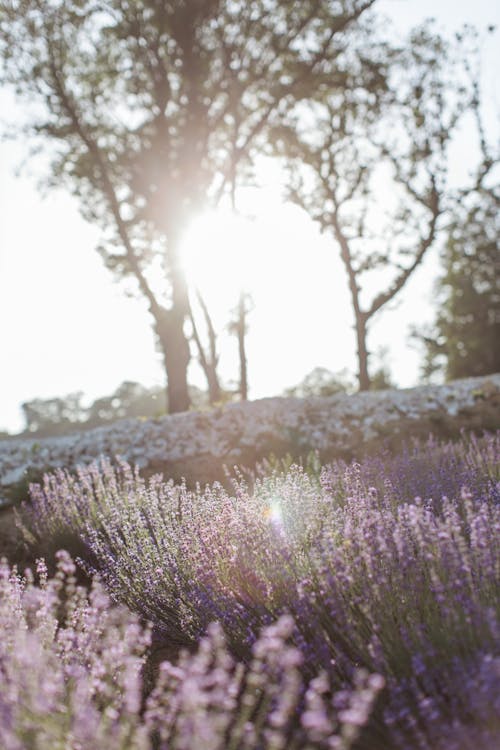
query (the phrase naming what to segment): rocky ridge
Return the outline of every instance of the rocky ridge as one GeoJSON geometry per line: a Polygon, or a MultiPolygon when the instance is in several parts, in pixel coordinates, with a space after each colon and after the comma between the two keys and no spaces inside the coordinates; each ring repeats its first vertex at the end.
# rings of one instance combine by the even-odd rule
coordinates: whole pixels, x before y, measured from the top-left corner
{"type": "Polygon", "coordinates": [[[72,468],[90,463],[100,456],[119,456],[148,473],[159,471],[178,480],[185,475],[190,481],[209,482],[221,477],[223,466],[249,465],[269,454],[303,456],[312,450],[318,451],[324,460],[338,456],[349,458],[384,444],[394,447],[405,437],[425,437],[430,433],[447,438],[458,434],[460,429],[493,430],[500,428],[500,373],[490,376],[458,380],[445,385],[312,398],[267,398],[251,402],[230,404],[211,411],[176,414],[150,420],[125,419],[108,426],[54,438],[0,440],[0,502],[9,502],[9,489],[29,478],[58,467],[72,468]]]}

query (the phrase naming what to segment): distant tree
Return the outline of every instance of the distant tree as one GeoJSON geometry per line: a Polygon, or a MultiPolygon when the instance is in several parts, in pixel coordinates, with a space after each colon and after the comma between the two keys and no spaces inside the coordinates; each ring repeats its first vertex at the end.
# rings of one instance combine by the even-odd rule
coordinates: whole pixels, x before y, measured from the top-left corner
{"type": "Polygon", "coordinates": [[[318,366],[309,373],[296,385],[285,390],[283,394],[286,397],[294,397],[305,398],[313,396],[330,396],[339,393],[346,393],[354,391],[354,383],[345,369],[335,374],[326,368],[318,366]]]}
{"type": "MultiPolygon", "coordinates": [[[[323,367],[317,366],[296,385],[286,389],[282,394],[286,397],[296,397],[305,398],[314,396],[325,397],[343,393],[352,394],[356,389],[356,385],[346,368],[335,373],[323,367]]],[[[374,372],[371,381],[371,390],[384,390],[397,387],[390,375],[387,365],[384,364],[382,354],[382,362],[374,372]]]]}
{"type": "Polygon", "coordinates": [[[476,209],[466,230],[462,227],[452,233],[443,255],[444,274],[438,279],[437,298],[441,302],[434,326],[419,338],[425,343],[426,351],[423,372],[425,380],[437,373],[443,373],[446,380],[483,375],[500,372],[500,269],[498,241],[498,204],[495,215],[484,217],[485,206],[476,209]],[[485,223],[488,219],[496,223],[497,239],[491,237],[489,243],[485,233],[485,223]],[[479,237],[474,239],[474,231],[478,231],[479,237]]]}
{"type": "Polygon", "coordinates": [[[63,433],[80,426],[86,419],[86,411],[81,403],[83,395],[80,391],[66,396],[47,399],[38,398],[21,404],[27,432],[45,435],[55,435],[63,433]]]}
{"type": "Polygon", "coordinates": [[[79,200],[84,218],[100,226],[104,234],[100,250],[106,264],[119,278],[130,277],[148,305],[163,356],[167,379],[168,411],[183,411],[190,405],[187,378],[190,350],[184,326],[189,313],[189,298],[179,250],[184,228],[201,209],[217,204],[262,147],[266,129],[279,121],[292,104],[308,98],[319,85],[342,89],[348,76],[338,51],[347,44],[351,29],[375,0],[300,0],[185,0],[173,3],[156,0],[0,0],[0,53],[3,60],[0,83],[10,84],[31,108],[27,132],[48,148],[51,161],[49,185],[68,188],[79,200]]]}
{"type": "Polygon", "coordinates": [[[358,27],[358,42],[343,52],[351,63],[352,84],[341,93],[327,91],[317,101],[308,118],[296,117],[274,132],[274,150],[283,156],[289,171],[287,197],[305,210],[333,240],[340,251],[349,286],[356,334],[359,388],[364,391],[374,386],[369,371],[368,331],[371,320],[399,294],[438,237],[440,219],[446,211],[448,147],[460,117],[470,102],[470,92],[463,82],[463,58],[467,49],[447,43],[428,24],[413,30],[405,45],[389,44],[373,24],[369,29],[358,27]],[[357,76],[361,85],[354,85],[357,76]]]}
{"type": "Polygon", "coordinates": [[[498,180],[500,156],[488,142],[482,122],[478,79],[475,75],[473,107],[482,157],[472,185],[456,194],[452,219],[447,231],[448,237],[442,255],[443,272],[436,283],[437,315],[434,324],[425,332],[413,331],[413,337],[425,344],[425,356],[422,374],[426,380],[438,373],[443,374],[447,380],[500,372],[500,253],[499,248],[500,226],[500,191],[498,180]]]}
{"type": "MultiPolygon", "coordinates": [[[[87,408],[82,405],[83,393],[75,393],[65,396],[48,399],[39,398],[22,404],[25,426],[24,435],[46,437],[65,434],[77,430],[85,430],[107,425],[119,420],[128,418],[151,419],[165,415],[166,410],[165,390],[157,385],[149,388],[133,381],[125,381],[110,395],[97,398],[87,408]]],[[[204,409],[212,405],[208,392],[194,386],[189,385],[190,400],[194,409],[204,409]]],[[[233,394],[228,390],[221,387],[219,403],[230,400],[233,394]]],[[[8,433],[0,433],[0,437],[13,437],[8,433]]]]}
{"type": "Polygon", "coordinates": [[[386,366],[382,365],[377,369],[376,368],[371,376],[370,386],[370,390],[375,391],[385,390],[397,388],[397,385],[392,378],[391,374],[386,366]]]}
{"type": "Polygon", "coordinates": [[[112,422],[119,419],[139,417],[150,418],[164,414],[166,409],[165,395],[163,390],[159,387],[147,388],[138,383],[131,381],[124,381],[111,396],[96,399],[90,406],[87,411],[85,423],[85,427],[93,427],[112,422]]]}
{"type": "Polygon", "coordinates": [[[83,393],[79,392],[60,397],[45,399],[38,398],[22,404],[22,409],[25,421],[25,433],[42,436],[50,436],[68,433],[77,429],[87,429],[111,423],[119,419],[139,417],[152,418],[165,413],[165,391],[159,387],[147,388],[135,382],[125,380],[110,396],[98,398],[86,408],[82,404],[83,393]]]}

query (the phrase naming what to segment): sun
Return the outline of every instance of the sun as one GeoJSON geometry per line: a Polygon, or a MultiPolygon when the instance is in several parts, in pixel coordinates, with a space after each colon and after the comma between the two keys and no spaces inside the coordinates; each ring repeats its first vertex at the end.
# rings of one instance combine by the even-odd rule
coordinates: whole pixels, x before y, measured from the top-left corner
{"type": "Polygon", "coordinates": [[[181,262],[190,287],[199,290],[203,296],[221,297],[225,300],[236,299],[243,292],[251,292],[256,283],[255,269],[258,262],[256,248],[258,244],[258,223],[254,220],[237,215],[228,210],[220,210],[203,214],[193,221],[185,233],[181,248],[181,262]]]}

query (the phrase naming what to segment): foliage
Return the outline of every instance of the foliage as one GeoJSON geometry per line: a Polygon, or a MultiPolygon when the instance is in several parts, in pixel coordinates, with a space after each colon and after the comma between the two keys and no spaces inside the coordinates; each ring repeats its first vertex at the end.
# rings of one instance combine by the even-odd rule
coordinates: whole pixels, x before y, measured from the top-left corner
{"type": "Polygon", "coordinates": [[[156,417],[165,412],[165,398],[163,390],[157,387],[147,388],[136,382],[124,381],[110,396],[100,397],[86,407],[82,404],[82,392],[61,397],[49,399],[38,398],[22,404],[25,421],[25,432],[42,436],[64,434],[72,430],[97,427],[123,418],[144,417],[156,417]]]}
{"type": "MultiPolygon", "coordinates": [[[[313,397],[325,397],[334,395],[340,393],[353,393],[355,390],[355,386],[348,372],[345,368],[337,373],[334,373],[323,367],[316,367],[309,373],[296,385],[285,390],[283,394],[286,397],[298,397],[302,398],[313,397]]],[[[390,375],[388,368],[382,363],[379,367],[373,374],[371,378],[371,390],[383,390],[395,387],[390,375]]]]}
{"type": "Polygon", "coordinates": [[[335,374],[323,367],[316,367],[304,377],[302,381],[296,385],[285,390],[283,394],[286,397],[295,397],[306,398],[312,396],[330,396],[339,393],[345,393],[353,390],[353,385],[348,374],[345,370],[335,374]]]}
{"type": "Polygon", "coordinates": [[[393,379],[389,366],[386,360],[387,353],[388,351],[386,347],[382,347],[378,352],[379,358],[379,363],[377,367],[372,370],[370,377],[370,389],[373,391],[395,389],[397,386],[393,379]]]}
{"type": "Polygon", "coordinates": [[[498,620],[497,571],[500,564],[498,474],[499,435],[452,445],[415,446],[396,457],[369,458],[360,465],[337,462],[310,476],[297,467],[254,479],[252,492],[240,477],[229,494],[219,484],[192,492],[156,478],[146,483],[123,464],[117,471],[105,464],[81,472],[78,481],[61,472],[32,491],[32,505],[25,520],[39,539],[66,527],[78,531],[95,560],[85,568],[97,571],[114,600],[123,602],[154,624],[157,639],[193,647],[211,622],[220,621],[233,655],[248,661],[260,630],[285,613],[294,617],[293,642],[303,654],[305,669],[325,670],[335,690],[352,679],[357,666],[382,675],[387,685],[384,702],[360,746],[371,750],[414,747],[457,748],[461,737],[480,738],[485,746],[496,744],[499,729],[491,696],[498,694],[498,620]]]}
{"type": "Polygon", "coordinates": [[[147,388],[136,382],[124,381],[111,396],[99,398],[92,403],[87,412],[87,426],[96,426],[114,421],[118,419],[140,417],[155,417],[165,413],[166,408],[165,395],[161,388],[157,387],[147,388]]]}
{"type": "Polygon", "coordinates": [[[304,0],[300,3],[277,0],[193,0],[168,4],[155,0],[133,2],[85,0],[2,0],[0,7],[0,53],[3,63],[0,81],[11,86],[29,105],[27,131],[50,155],[50,185],[67,188],[78,198],[84,217],[101,227],[103,235],[100,251],[107,266],[121,278],[129,278],[147,303],[166,365],[169,412],[188,409],[187,369],[191,353],[183,326],[191,307],[180,255],[182,233],[193,217],[203,210],[216,205],[249,171],[269,126],[276,125],[295,102],[309,99],[318,86],[344,87],[348,74],[337,53],[338,44],[347,45],[351,28],[375,0],[304,0]]]}
{"type": "MultiPolygon", "coordinates": [[[[51,399],[38,398],[22,404],[25,420],[25,429],[22,435],[45,437],[66,434],[75,430],[90,429],[109,424],[117,420],[131,418],[148,419],[165,415],[166,403],[164,390],[157,386],[149,388],[132,381],[124,381],[111,395],[98,398],[87,406],[82,405],[82,394],[72,394],[51,399]]],[[[193,409],[201,410],[210,407],[209,394],[196,386],[189,386],[190,398],[193,409]]],[[[220,387],[218,404],[230,401],[233,395],[229,389],[220,387]]],[[[5,434],[7,438],[13,436],[5,434]]]]}
{"type": "Polygon", "coordinates": [[[443,372],[447,381],[464,377],[485,375],[500,371],[500,276],[498,241],[500,196],[493,190],[482,190],[468,210],[464,222],[455,220],[450,230],[448,241],[442,255],[443,272],[437,283],[437,295],[440,305],[434,325],[423,335],[415,336],[425,343],[426,355],[423,370],[424,377],[429,378],[437,372],[443,372]]]}
{"type": "Polygon", "coordinates": [[[66,396],[47,399],[37,398],[21,404],[27,432],[51,434],[62,433],[78,426],[85,418],[85,410],[81,402],[83,395],[80,391],[66,396]]]}
{"type": "Polygon", "coordinates": [[[6,750],[82,748],[108,747],[112,750],[148,750],[187,749],[203,746],[208,750],[309,748],[349,750],[369,716],[374,701],[384,682],[379,676],[358,672],[355,689],[330,697],[328,679],[322,674],[307,683],[300,674],[301,654],[290,642],[294,625],[291,617],[283,617],[264,630],[255,644],[250,665],[238,664],[228,653],[220,627],[212,624],[193,655],[182,654],[177,664],[161,663],[158,678],[148,697],[144,695],[143,669],[151,630],[140,625],[135,615],[112,604],[100,585],[95,582],[89,592],[76,585],[74,563],[66,553],[59,552],[56,576],[49,578],[43,560],[37,561],[38,586],[30,569],[22,578],[2,560],[0,564],[0,621],[2,629],[0,648],[0,745],[6,750]]]}

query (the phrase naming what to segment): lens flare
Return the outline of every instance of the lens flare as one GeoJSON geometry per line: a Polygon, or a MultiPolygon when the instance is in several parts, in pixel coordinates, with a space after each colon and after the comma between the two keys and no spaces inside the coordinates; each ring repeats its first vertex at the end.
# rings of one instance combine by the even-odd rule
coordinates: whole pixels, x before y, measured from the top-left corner
{"type": "Polygon", "coordinates": [[[265,508],[264,513],[264,518],[274,525],[281,527],[283,526],[283,514],[281,504],[278,499],[275,499],[270,502],[270,504],[265,508]]]}

